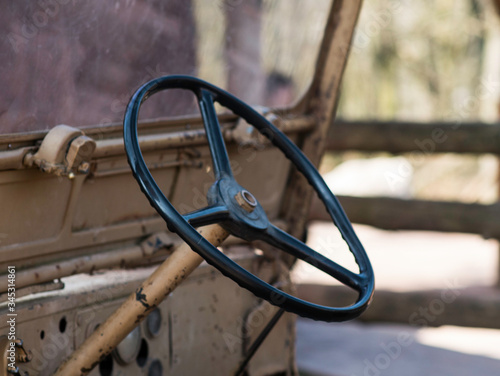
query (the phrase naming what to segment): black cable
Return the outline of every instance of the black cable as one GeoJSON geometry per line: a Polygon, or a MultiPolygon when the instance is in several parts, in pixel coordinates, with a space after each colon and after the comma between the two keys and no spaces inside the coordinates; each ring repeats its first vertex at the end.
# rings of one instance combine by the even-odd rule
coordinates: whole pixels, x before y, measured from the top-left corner
{"type": "Polygon", "coordinates": [[[272,318],[256,339],[251,345],[246,357],[240,366],[234,376],[242,376],[249,362],[262,343],[281,317],[285,311],[283,308],[280,308],[272,318]]]}

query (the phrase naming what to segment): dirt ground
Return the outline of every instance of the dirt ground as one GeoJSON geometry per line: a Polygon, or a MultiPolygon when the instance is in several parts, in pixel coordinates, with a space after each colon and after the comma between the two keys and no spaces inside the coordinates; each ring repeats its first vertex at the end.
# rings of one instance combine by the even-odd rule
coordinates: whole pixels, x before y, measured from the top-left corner
{"type": "MultiPolygon", "coordinates": [[[[302,375],[333,376],[414,376],[500,375],[500,330],[454,327],[450,326],[418,329],[409,326],[390,324],[365,324],[357,321],[331,324],[299,319],[297,330],[297,362],[302,375]]],[[[491,286],[496,282],[498,266],[498,244],[492,240],[485,240],[475,235],[404,231],[384,231],[356,224],[355,228],[371,259],[375,272],[377,289],[404,291],[444,288],[450,281],[462,287],[475,286],[491,286]]],[[[356,272],[356,266],[345,245],[333,225],[324,223],[314,223],[309,230],[308,243],[314,248],[323,252],[356,272]]],[[[330,277],[305,265],[299,265],[294,272],[296,280],[308,283],[333,284],[330,277]]]]}

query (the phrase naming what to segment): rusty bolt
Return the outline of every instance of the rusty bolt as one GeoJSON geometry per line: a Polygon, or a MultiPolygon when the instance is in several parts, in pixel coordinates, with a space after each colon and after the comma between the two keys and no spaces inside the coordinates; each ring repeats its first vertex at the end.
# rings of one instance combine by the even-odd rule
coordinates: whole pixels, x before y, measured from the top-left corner
{"type": "Polygon", "coordinates": [[[83,174],[87,174],[88,173],[90,169],[90,165],[89,162],[83,162],[79,165],[78,170],[78,172],[83,174]]]}
{"type": "Polygon", "coordinates": [[[255,208],[257,205],[257,201],[253,195],[249,192],[246,190],[242,190],[235,195],[235,198],[239,205],[248,212],[252,212],[255,208]]]}

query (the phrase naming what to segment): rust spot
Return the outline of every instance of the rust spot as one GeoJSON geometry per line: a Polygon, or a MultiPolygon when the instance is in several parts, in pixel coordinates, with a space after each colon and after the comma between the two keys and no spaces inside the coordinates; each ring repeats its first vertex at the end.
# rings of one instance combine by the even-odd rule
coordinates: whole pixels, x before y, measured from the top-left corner
{"type": "Polygon", "coordinates": [[[86,375],[94,369],[97,364],[98,364],[106,358],[107,354],[105,353],[100,356],[99,360],[95,362],[88,368],[83,367],[80,369],[81,375],[86,375]]]}
{"type": "Polygon", "coordinates": [[[135,324],[138,324],[139,323],[144,319],[145,315],[141,315],[137,316],[137,317],[135,321],[135,324]]]}
{"type": "Polygon", "coordinates": [[[83,367],[80,369],[81,375],[86,375],[90,372],[91,372],[94,367],[102,360],[103,360],[105,356],[103,354],[98,361],[95,362],[88,368],[83,367]]]}

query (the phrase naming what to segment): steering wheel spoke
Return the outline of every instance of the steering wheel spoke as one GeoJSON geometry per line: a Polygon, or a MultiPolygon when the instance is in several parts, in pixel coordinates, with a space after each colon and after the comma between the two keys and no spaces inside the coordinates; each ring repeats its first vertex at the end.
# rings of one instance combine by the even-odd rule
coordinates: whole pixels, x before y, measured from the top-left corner
{"type": "Polygon", "coordinates": [[[273,246],[282,250],[298,258],[319,269],[333,277],[345,285],[357,291],[361,291],[365,283],[363,276],[352,272],[339,264],[331,260],[320,253],[315,251],[305,244],[286,232],[271,224],[265,232],[262,240],[273,246]]]}
{"type": "Polygon", "coordinates": [[[223,177],[233,177],[232,171],[227,151],[214,105],[214,97],[212,93],[201,88],[198,100],[201,114],[204,122],[204,125],[208,141],[213,162],[214,173],[217,180],[223,177]]]}
{"type": "Polygon", "coordinates": [[[191,226],[196,227],[219,223],[229,218],[229,212],[228,208],[223,205],[212,205],[183,215],[183,217],[191,226]]]}

